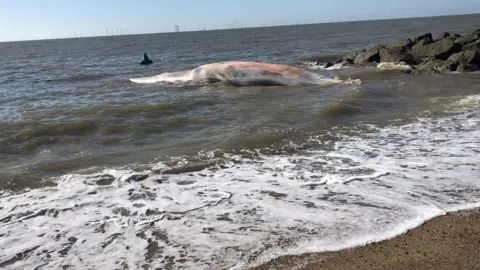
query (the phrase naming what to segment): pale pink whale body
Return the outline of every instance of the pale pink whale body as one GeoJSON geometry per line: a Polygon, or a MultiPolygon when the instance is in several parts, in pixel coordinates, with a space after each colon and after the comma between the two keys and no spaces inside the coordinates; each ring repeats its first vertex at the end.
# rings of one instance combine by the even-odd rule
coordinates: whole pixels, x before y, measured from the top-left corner
{"type": "Polygon", "coordinates": [[[234,85],[241,86],[264,85],[262,86],[275,85],[326,85],[343,83],[343,81],[331,78],[295,67],[283,65],[257,62],[222,62],[203,65],[193,69],[184,71],[163,73],[159,75],[149,77],[133,78],[129,80],[135,83],[157,83],[161,82],[174,83],[195,83],[202,84],[219,82],[223,82],[234,85]]]}

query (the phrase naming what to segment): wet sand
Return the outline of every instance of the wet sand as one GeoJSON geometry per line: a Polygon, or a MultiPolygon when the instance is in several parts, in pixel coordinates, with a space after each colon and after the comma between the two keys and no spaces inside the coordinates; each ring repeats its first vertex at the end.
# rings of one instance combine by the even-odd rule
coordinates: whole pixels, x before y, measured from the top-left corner
{"type": "Polygon", "coordinates": [[[436,269],[480,269],[480,208],[475,210],[461,211],[445,215],[432,220],[417,228],[412,230],[405,234],[392,239],[355,248],[334,252],[306,254],[295,256],[287,256],[276,259],[255,268],[255,270],[280,269],[333,269],[337,270],[356,269],[436,269]]]}

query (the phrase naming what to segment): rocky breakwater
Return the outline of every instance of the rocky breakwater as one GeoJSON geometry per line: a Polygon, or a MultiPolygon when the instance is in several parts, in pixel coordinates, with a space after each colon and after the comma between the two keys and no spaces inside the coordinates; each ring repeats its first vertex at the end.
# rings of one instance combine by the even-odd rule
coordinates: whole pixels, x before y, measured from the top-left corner
{"type": "MultiPolygon", "coordinates": [[[[379,44],[369,49],[350,53],[335,62],[344,66],[355,66],[360,67],[374,65],[381,63],[400,63],[409,65],[415,73],[431,73],[453,71],[464,72],[468,72],[480,70],[480,29],[470,34],[462,36],[457,34],[442,33],[438,38],[434,39],[431,33],[429,33],[416,37],[398,41],[388,44],[379,44]]],[[[333,62],[325,63],[316,62],[319,65],[330,66],[334,64],[333,62]]]]}

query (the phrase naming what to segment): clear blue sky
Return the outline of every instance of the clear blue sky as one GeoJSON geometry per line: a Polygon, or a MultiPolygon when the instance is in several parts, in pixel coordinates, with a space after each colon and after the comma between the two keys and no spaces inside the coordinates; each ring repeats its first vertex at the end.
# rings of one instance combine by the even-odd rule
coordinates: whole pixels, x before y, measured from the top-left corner
{"type": "Polygon", "coordinates": [[[244,27],[280,24],[308,23],[389,18],[445,15],[473,13],[480,13],[480,0],[319,0],[170,0],[47,0],[0,0],[0,41],[27,39],[57,38],[61,37],[86,36],[106,35],[106,31],[118,33],[119,29],[133,33],[169,32],[174,30],[174,24],[180,25],[182,31],[191,30],[228,28],[236,23],[244,27]]]}

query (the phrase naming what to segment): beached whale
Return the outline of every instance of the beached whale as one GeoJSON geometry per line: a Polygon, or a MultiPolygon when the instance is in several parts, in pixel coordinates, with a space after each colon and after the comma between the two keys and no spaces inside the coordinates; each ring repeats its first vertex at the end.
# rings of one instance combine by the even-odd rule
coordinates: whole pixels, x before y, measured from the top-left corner
{"type": "Polygon", "coordinates": [[[255,85],[266,86],[281,86],[304,85],[329,85],[342,83],[343,81],[325,76],[295,67],[283,65],[257,62],[222,62],[203,65],[191,70],[164,73],[155,76],[135,78],[130,78],[130,82],[147,84],[163,82],[168,83],[187,83],[204,84],[222,82],[237,86],[251,86],[255,85]]]}

